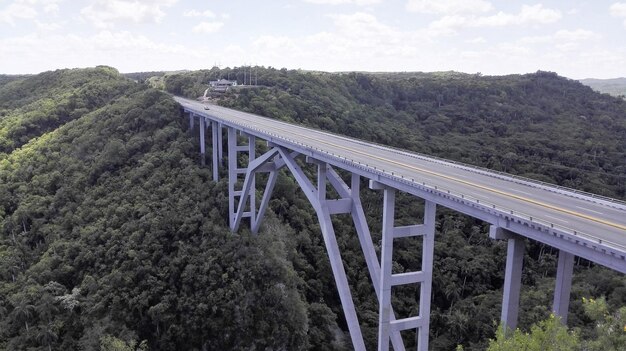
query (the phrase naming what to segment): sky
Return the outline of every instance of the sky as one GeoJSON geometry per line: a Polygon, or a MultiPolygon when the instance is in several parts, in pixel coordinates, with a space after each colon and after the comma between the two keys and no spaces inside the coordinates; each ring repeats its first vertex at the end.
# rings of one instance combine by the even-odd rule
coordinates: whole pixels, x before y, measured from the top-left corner
{"type": "Polygon", "coordinates": [[[123,72],[173,70],[252,65],[280,68],[331,71],[455,71],[496,75],[551,71],[572,79],[626,77],[626,1],[587,0],[501,1],[490,0],[268,0],[263,1],[209,0],[0,0],[0,74],[36,73],[54,69],[109,65],[123,72]]]}

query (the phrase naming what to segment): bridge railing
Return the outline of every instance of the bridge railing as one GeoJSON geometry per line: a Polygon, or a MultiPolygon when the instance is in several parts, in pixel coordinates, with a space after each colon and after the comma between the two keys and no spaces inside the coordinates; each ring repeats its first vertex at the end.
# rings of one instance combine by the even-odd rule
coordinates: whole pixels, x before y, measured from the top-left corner
{"type": "Polygon", "coordinates": [[[618,209],[626,210],[626,201],[605,196],[551,183],[546,182],[522,176],[512,174],[479,166],[456,161],[412,151],[409,152],[406,150],[374,142],[360,140],[340,134],[324,130],[314,127],[307,126],[306,129],[313,129],[317,131],[355,142],[362,145],[372,146],[409,157],[418,159],[429,162],[435,162],[441,164],[500,179],[514,182],[569,196],[601,204],[618,209]]]}
{"type": "MultiPolygon", "coordinates": [[[[626,252],[626,246],[602,239],[589,233],[578,231],[572,228],[536,217],[523,212],[515,210],[484,200],[439,186],[417,181],[413,178],[407,178],[403,175],[367,164],[360,161],[345,157],[302,142],[243,123],[229,122],[240,126],[247,130],[254,131],[259,134],[268,136],[272,138],[282,140],[291,144],[323,154],[342,163],[357,166],[366,171],[372,173],[372,172],[405,184],[445,195],[455,197],[461,201],[490,212],[497,212],[501,215],[507,217],[515,217],[534,225],[542,226],[547,229],[558,230],[563,233],[569,234],[574,237],[586,240],[591,243],[596,243],[620,252],[626,252]]],[[[401,150],[380,146],[382,147],[411,156],[411,154],[401,150]]],[[[449,161],[442,159],[437,159],[445,162],[449,161]]]]}

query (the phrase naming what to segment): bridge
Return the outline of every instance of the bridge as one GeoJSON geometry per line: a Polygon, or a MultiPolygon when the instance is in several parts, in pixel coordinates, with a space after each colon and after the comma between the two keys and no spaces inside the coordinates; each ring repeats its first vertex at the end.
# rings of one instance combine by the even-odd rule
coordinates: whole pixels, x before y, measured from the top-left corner
{"type": "Polygon", "coordinates": [[[396,149],[201,102],[175,97],[189,117],[191,130],[198,121],[201,159],[205,160],[206,131],[211,130],[213,180],[219,180],[218,170],[224,158],[223,131],[227,133],[229,220],[231,230],[238,231],[244,218],[249,219],[252,233],[258,233],[280,170],[286,168],[291,172],[316,212],[352,342],[355,350],[366,350],[331,219],[334,214],[351,214],[379,304],[378,350],[406,350],[399,331],[416,330],[418,351],[428,351],[430,309],[435,232],[435,215],[437,206],[448,208],[490,223],[490,238],[507,241],[507,251],[501,320],[509,329],[517,326],[525,237],[559,249],[553,308],[554,313],[566,321],[569,304],[574,258],[578,256],[626,274],[626,202],[484,169],[396,149]],[[377,256],[360,198],[360,187],[362,178],[369,180],[369,187],[383,192],[383,216],[380,261],[377,256]],[[393,239],[418,236],[423,240],[420,272],[392,273],[393,239]],[[418,316],[397,319],[391,304],[392,287],[406,284],[420,284],[418,316]],[[394,222],[395,196],[398,191],[410,194],[424,200],[424,214],[415,214],[422,222],[407,226],[396,226],[394,222]],[[317,167],[316,179],[309,179],[296,158],[301,158],[317,167]],[[261,197],[257,198],[257,173],[269,173],[261,197]],[[257,156],[256,139],[267,141],[268,151],[257,156]],[[351,176],[346,180],[338,172],[338,168],[351,176]],[[338,196],[330,199],[329,185],[338,196]]]}

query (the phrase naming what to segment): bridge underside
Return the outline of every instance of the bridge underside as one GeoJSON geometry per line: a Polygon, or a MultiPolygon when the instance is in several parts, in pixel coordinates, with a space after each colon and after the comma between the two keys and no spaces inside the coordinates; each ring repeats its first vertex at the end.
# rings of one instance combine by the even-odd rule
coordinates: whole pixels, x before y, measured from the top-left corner
{"type": "MultiPolygon", "coordinates": [[[[361,175],[351,171],[349,183],[344,180],[330,164],[325,161],[268,141],[268,151],[261,155],[256,155],[257,137],[231,127],[224,126],[219,122],[190,112],[190,125],[192,129],[195,117],[199,118],[201,161],[205,160],[205,130],[210,126],[212,133],[212,162],[213,178],[217,182],[223,158],[223,129],[227,129],[227,139],[229,208],[229,222],[231,230],[238,231],[244,218],[249,218],[251,232],[259,233],[280,169],[288,169],[296,180],[316,212],[354,349],[366,350],[332,222],[331,216],[341,214],[351,215],[379,303],[379,317],[378,350],[388,350],[392,345],[394,350],[406,350],[400,332],[406,330],[416,330],[417,350],[428,351],[430,306],[433,270],[436,202],[425,197],[424,214],[415,216],[423,219],[423,223],[407,226],[396,227],[394,223],[396,189],[383,184],[375,179],[370,179],[370,188],[383,192],[383,212],[382,237],[379,261],[360,199],[361,175]],[[421,271],[392,273],[394,239],[413,236],[422,237],[421,271]],[[393,287],[408,284],[419,284],[419,315],[398,320],[391,303],[391,292],[393,287]],[[311,181],[296,159],[302,156],[303,161],[316,166],[316,177],[311,181]],[[264,186],[260,201],[257,201],[257,173],[268,173],[267,182],[264,186]],[[328,198],[327,185],[339,196],[333,199],[328,198]]],[[[508,241],[501,321],[509,328],[515,328],[517,324],[524,248],[524,237],[514,233],[505,227],[492,220],[490,238],[508,241]]],[[[567,317],[574,260],[574,254],[561,249],[559,256],[553,310],[565,322],[567,317]]]]}

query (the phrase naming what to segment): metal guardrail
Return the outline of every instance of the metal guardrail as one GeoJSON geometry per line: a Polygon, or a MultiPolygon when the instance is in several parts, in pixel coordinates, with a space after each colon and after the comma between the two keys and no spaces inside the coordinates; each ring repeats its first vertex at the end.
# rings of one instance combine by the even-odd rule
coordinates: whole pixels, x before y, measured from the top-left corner
{"type": "MultiPolygon", "coordinates": [[[[437,185],[430,185],[425,182],[418,182],[413,178],[409,179],[390,171],[374,167],[356,160],[348,158],[290,138],[285,137],[279,134],[270,132],[248,124],[224,120],[215,116],[211,116],[231,125],[239,127],[245,132],[253,131],[261,136],[269,137],[267,140],[278,139],[297,146],[330,156],[340,162],[357,166],[368,172],[381,175],[390,179],[404,183],[408,185],[432,192],[440,196],[444,195],[455,197],[461,201],[492,212],[498,212],[503,216],[513,216],[531,224],[539,225],[549,229],[555,229],[567,234],[593,242],[626,253],[626,246],[601,239],[589,233],[581,232],[571,228],[532,216],[523,212],[500,206],[485,200],[481,200],[473,196],[453,191],[437,185]]],[[[377,144],[371,143],[382,148],[409,156],[414,155],[405,151],[377,144]]],[[[364,145],[369,143],[322,131],[325,133],[358,142],[364,145]]],[[[450,163],[447,159],[433,158],[435,162],[450,163]]],[[[475,168],[461,163],[453,163],[456,165],[471,168],[475,168]]],[[[209,115],[208,111],[195,112],[200,115],[204,114],[209,115]]],[[[427,159],[431,157],[417,154],[418,158],[421,156],[427,159]]],[[[547,183],[536,181],[539,185],[545,184],[552,186],[547,183]]],[[[479,171],[492,171],[478,167],[479,171]]],[[[518,177],[524,181],[528,178],[518,177]]],[[[531,183],[535,183],[535,181],[528,179],[531,183]]],[[[626,206],[626,202],[619,201],[626,206]]],[[[511,176],[501,172],[505,176],[511,176]]]]}
{"type": "MultiPolygon", "coordinates": [[[[312,127],[304,127],[291,124],[289,125],[310,129],[336,137],[363,145],[372,146],[406,156],[429,162],[435,162],[441,164],[466,170],[472,172],[504,180],[512,181],[518,183],[569,196],[619,209],[626,211],[626,201],[567,187],[538,180],[478,166],[421,153],[402,149],[374,142],[366,141],[357,139],[336,133],[312,127]]],[[[288,123],[283,121],[278,121],[282,123],[288,123]]]]}

